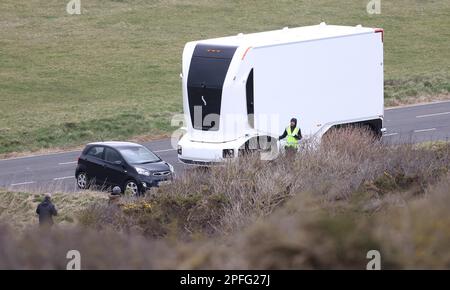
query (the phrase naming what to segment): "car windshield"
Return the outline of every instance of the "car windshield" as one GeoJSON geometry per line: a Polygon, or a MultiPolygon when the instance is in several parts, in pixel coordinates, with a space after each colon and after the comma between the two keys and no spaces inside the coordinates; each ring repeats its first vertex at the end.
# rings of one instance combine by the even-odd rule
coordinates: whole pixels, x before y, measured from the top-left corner
{"type": "Polygon", "coordinates": [[[152,152],[146,148],[142,146],[133,146],[131,147],[123,147],[118,149],[122,155],[125,160],[129,163],[134,164],[140,164],[156,162],[160,161],[160,158],[157,156],[152,152]]]}

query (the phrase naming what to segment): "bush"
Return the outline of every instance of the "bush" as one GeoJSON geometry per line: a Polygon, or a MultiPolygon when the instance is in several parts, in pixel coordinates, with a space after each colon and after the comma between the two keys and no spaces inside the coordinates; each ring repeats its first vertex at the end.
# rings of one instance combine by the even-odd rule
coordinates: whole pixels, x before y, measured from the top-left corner
{"type": "Polygon", "coordinates": [[[247,155],[235,162],[229,162],[222,166],[189,170],[180,178],[171,184],[159,188],[143,199],[125,199],[119,206],[122,210],[117,211],[117,206],[95,205],[84,211],[83,224],[100,228],[111,227],[117,230],[123,230],[131,227],[148,236],[155,237],[163,237],[169,233],[186,238],[197,235],[229,234],[253,222],[267,217],[293,197],[305,192],[321,199],[325,202],[350,201],[361,192],[373,193],[379,196],[390,192],[412,190],[414,195],[423,194],[427,186],[435,182],[449,170],[450,154],[449,145],[442,146],[435,150],[411,145],[390,146],[375,140],[365,130],[346,128],[328,135],[328,141],[319,146],[304,146],[300,152],[293,157],[283,156],[272,162],[262,161],[255,155],[247,155]]]}
{"type": "Polygon", "coordinates": [[[82,211],[78,219],[83,228],[59,229],[42,238],[42,233],[27,231],[10,239],[4,238],[12,233],[0,228],[1,239],[0,267],[43,268],[62,268],[60,257],[67,247],[78,247],[88,257],[85,268],[99,268],[218,269],[222,268],[257,269],[313,269],[336,268],[364,269],[367,262],[366,255],[369,250],[379,250],[382,254],[382,268],[450,268],[450,259],[447,249],[450,239],[447,229],[450,225],[450,215],[446,206],[449,201],[448,188],[450,184],[450,144],[405,145],[391,146],[369,139],[365,131],[345,129],[338,134],[333,133],[328,136],[328,142],[321,145],[305,144],[300,152],[294,156],[283,156],[272,162],[261,161],[257,156],[249,155],[219,167],[189,170],[171,184],[153,190],[143,198],[122,198],[118,203],[94,202],[82,211]],[[56,256],[49,252],[34,252],[43,247],[59,250],[56,256]]]}

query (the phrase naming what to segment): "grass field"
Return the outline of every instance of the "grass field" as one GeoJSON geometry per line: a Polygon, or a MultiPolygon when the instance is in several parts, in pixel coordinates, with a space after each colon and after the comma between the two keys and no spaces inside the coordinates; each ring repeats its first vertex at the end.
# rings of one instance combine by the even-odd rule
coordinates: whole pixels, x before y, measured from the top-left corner
{"type": "Polygon", "coordinates": [[[172,130],[168,122],[172,115],[182,111],[181,89],[179,78],[182,48],[186,41],[198,39],[298,26],[317,24],[322,21],[332,24],[373,26],[385,28],[385,55],[386,97],[387,103],[397,103],[407,99],[429,99],[435,96],[447,96],[450,90],[450,16],[450,2],[445,0],[411,1],[381,1],[381,15],[369,15],[366,10],[368,0],[338,1],[324,0],[296,1],[249,0],[243,1],[177,0],[155,1],[131,0],[81,0],[81,15],[68,15],[65,10],[68,0],[25,1],[2,0],[0,4],[0,154],[15,151],[26,151],[55,147],[65,147],[103,139],[124,139],[139,135],[163,134],[172,130]]]}

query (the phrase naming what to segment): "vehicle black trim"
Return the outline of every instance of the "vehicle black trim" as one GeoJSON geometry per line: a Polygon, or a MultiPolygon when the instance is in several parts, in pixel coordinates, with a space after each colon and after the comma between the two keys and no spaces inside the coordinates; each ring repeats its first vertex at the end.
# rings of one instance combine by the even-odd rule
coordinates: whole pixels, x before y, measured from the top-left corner
{"type": "Polygon", "coordinates": [[[361,128],[367,128],[371,130],[374,134],[376,136],[381,139],[382,135],[383,121],[381,118],[376,118],[378,119],[373,119],[355,122],[340,124],[332,126],[327,132],[331,131],[332,129],[336,129],[352,127],[361,128]]]}
{"type": "Polygon", "coordinates": [[[206,166],[213,165],[220,165],[224,163],[222,162],[212,162],[200,161],[192,160],[181,158],[179,158],[180,161],[186,164],[195,165],[202,165],[206,166]]]}
{"type": "Polygon", "coordinates": [[[247,108],[248,122],[251,128],[254,128],[254,79],[253,75],[254,73],[254,69],[252,69],[249,74],[246,84],[246,102],[247,108]]]}
{"type": "Polygon", "coordinates": [[[233,56],[237,48],[232,46],[220,46],[201,44],[196,45],[190,64],[187,82],[188,101],[191,120],[192,125],[194,129],[206,131],[215,131],[219,130],[223,87],[224,82],[233,56]]]}

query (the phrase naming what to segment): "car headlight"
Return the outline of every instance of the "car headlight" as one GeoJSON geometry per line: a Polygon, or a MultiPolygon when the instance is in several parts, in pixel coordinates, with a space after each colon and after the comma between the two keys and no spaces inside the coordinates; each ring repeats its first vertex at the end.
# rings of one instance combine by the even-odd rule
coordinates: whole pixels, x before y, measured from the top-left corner
{"type": "Polygon", "coordinates": [[[172,174],[173,172],[174,174],[174,168],[171,164],[167,163],[172,174]]]}
{"type": "Polygon", "coordinates": [[[136,170],[139,175],[150,176],[150,171],[147,170],[139,167],[135,167],[136,170]]]}

